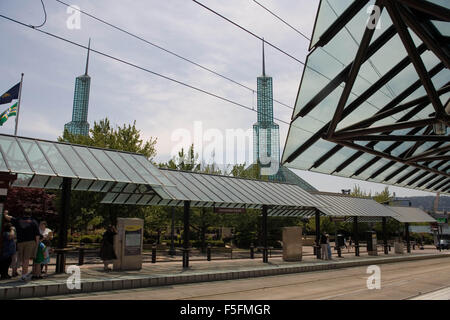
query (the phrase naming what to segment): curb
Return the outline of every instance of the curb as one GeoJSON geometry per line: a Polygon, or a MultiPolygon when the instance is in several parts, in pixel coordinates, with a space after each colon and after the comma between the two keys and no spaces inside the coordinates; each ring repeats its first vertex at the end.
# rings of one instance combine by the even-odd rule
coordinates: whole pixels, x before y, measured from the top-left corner
{"type": "Polygon", "coordinates": [[[388,257],[370,259],[366,259],[359,261],[343,261],[328,263],[309,265],[278,266],[262,267],[257,267],[245,270],[231,271],[215,271],[179,275],[137,276],[125,279],[105,280],[97,280],[89,279],[81,282],[81,289],[68,289],[65,282],[45,285],[21,286],[0,288],[0,299],[6,300],[11,299],[17,299],[52,296],[115,290],[121,290],[192,283],[229,280],[269,276],[297,273],[338,269],[368,265],[421,260],[441,258],[450,258],[448,255],[420,255],[416,256],[388,257]]]}

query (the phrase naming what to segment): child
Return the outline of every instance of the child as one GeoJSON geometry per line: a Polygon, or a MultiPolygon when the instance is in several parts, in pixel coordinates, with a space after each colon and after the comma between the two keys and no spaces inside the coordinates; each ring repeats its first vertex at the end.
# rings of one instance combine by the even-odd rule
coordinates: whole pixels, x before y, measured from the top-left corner
{"type": "Polygon", "coordinates": [[[48,240],[44,240],[42,241],[45,246],[45,250],[44,254],[45,258],[41,265],[41,272],[47,274],[48,270],[48,265],[50,262],[50,248],[49,244],[50,244],[48,240]]]}
{"type": "Polygon", "coordinates": [[[46,254],[46,247],[44,243],[42,241],[43,237],[44,236],[40,235],[40,241],[37,250],[36,256],[34,260],[33,271],[33,275],[32,279],[42,279],[41,272],[41,265],[47,257],[46,254]]]}

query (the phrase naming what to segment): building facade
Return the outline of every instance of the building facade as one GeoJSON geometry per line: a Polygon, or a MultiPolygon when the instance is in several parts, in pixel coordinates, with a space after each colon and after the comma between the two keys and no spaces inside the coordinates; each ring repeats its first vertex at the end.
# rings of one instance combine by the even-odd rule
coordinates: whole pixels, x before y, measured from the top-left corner
{"type": "Polygon", "coordinates": [[[253,126],[253,162],[260,165],[262,174],[268,173],[269,179],[273,176],[276,175],[279,169],[280,157],[280,148],[279,125],[274,122],[273,111],[273,87],[272,78],[265,75],[264,41],[263,43],[263,75],[257,78],[257,121],[253,126]]]}

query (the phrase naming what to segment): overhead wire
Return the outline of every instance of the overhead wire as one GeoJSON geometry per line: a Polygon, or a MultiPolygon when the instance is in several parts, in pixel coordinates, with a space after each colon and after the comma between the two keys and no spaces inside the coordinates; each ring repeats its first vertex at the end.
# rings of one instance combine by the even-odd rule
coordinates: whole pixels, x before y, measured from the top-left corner
{"type": "MultiPolygon", "coordinates": [[[[189,84],[187,83],[170,77],[133,63],[92,48],[89,49],[90,51],[105,57],[127,65],[140,70],[154,75],[194,90],[199,92],[221,100],[235,105],[242,108],[258,113],[254,108],[224,97],[214,93],[189,84]]],[[[57,35],[50,32],[39,29],[33,28],[32,26],[22,22],[10,17],[0,14],[0,17],[10,21],[32,29],[41,33],[60,40],[87,50],[88,49],[85,45],[76,42],[57,35]]],[[[290,123],[281,119],[274,117],[274,119],[280,122],[285,124],[290,125],[290,123]]],[[[312,134],[314,133],[303,128],[297,127],[299,129],[312,134]]]]}
{"type": "MultiPolygon", "coordinates": [[[[231,78],[220,73],[196,62],[164,47],[148,40],[114,24],[85,11],[71,5],[63,1],[59,0],[54,0],[57,2],[73,9],[95,20],[119,31],[124,33],[158,49],[163,51],[184,61],[194,65],[204,70],[222,78],[231,82],[250,91],[254,93],[256,92],[256,90],[231,78]]],[[[281,105],[290,109],[295,109],[292,107],[274,98],[273,101],[281,105]]]]}

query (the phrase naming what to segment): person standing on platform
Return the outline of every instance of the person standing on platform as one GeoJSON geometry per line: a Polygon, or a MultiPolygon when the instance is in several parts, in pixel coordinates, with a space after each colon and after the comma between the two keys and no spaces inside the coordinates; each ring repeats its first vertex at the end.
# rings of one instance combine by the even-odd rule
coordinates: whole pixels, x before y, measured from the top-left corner
{"type": "Polygon", "coordinates": [[[100,257],[103,261],[104,265],[104,270],[107,271],[111,271],[110,267],[109,269],[109,264],[111,264],[113,260],[117,259],[114,248],[114,237],[117,233],[117,231],[115,227],[111,225],[109,225],[103,236],[100,253],[100,257]]]}
{"type": "Polygon", "coordinates": [[[328,254],[327,243],[327,239],[325,233],[322,233],[320,239],[321,255],[321,259],[324,260],[328,260],[328,254]]]}
{"type": "Polygon", "coordinates": [[[331,260],[332,258],[332,253],[331,249],[330,240],[329,234],[326,234],[327,244],[327,260],[331,260]]]}
{"type": "Polygon", "coordinates": [[[31,209],[27,208],[24,212],[23,216],[19,218],[12,217],[4,214],[6,220],[11,222],[16,229],[17,235],[17,243],[18,261],[20,261],[22,265],[22,273],[21,280],[26,281],[31,279],[31,274],[28,273],[29,264],[29,260],[35,258],[39,242],[39,238],[40,234],[38,225],[36,221],[32,217],[31,209]]]}
{"type": "Polygon", "coordinates": [[[14,233],[12,225],[10,223],[6,223],[2,225],[2,230],[1,234],[2,238],[2,244],[0,254],[0,280],[10,279],[12,277],[8,273],[9,268],[11,264],[12,258],[16,251],[16,247],[14,239],[14,233]]]}

